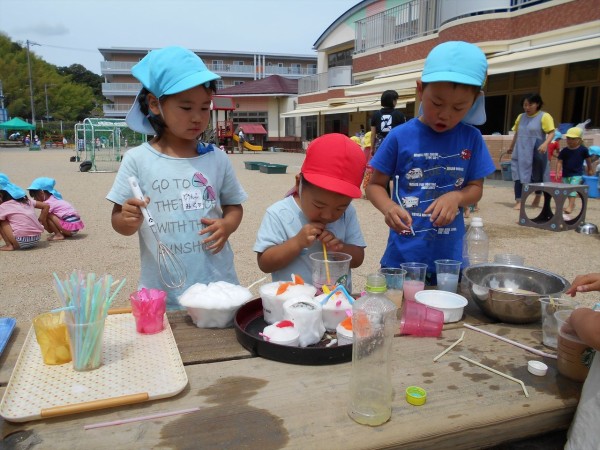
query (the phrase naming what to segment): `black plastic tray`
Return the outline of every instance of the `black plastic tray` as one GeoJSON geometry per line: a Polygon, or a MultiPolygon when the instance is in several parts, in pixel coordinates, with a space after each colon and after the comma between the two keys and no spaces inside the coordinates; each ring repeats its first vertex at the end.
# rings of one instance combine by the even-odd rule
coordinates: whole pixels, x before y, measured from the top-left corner
{"type": "MultiPolygon", "coordinates": [[[[268,324],[264,320],[263,313],[262,300],[258,298],[250,301],[240,307],[235,316],[234,325],[236,336],[240,344],[255,355],[280,362],[303,365],[328,365],[352,361],[352,344],[338,346],[334,344],[328,347],[329,339],[320,342],[314,345],[306,347],[295,347],[282,345],[264,341],[260,334],[268,324]]],[[[334,332],[329,335],[335,336],[334,332]]]]}

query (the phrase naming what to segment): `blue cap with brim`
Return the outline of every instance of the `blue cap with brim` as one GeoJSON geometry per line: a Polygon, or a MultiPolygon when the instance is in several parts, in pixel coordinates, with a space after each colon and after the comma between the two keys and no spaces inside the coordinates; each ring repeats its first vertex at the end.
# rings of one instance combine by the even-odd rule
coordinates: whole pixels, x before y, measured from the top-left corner
{"type": "Polygon", "coordinates": [[[9,180],[8,176],[3,173],[0,173],[0,182],[4,182],[9,181],[9,180]]]}
{"type": "Polygon", "coordinates": [[[39,177],[34,180],[29,187],[28,190],[41,190],[50,192],[52,195],[58,199],[62,199],[62,195],[58,191],[54,189],[56,182],[54,179],[47,177],[39,177]]]}
{"type": "MultiPolygon", "coordinates": [[[[450,41],[435,46],[427,56],[421,78],[423,83],[444,82],[450,82],[474,86],[483,87],[487,74],[488,65],[485,55],[481,49],[475,45],[461,41],[450,41]]],[[[486,122],[485,103],[484,96],[482,91],[462,122],[474,125],[482,125],[486,122]]]]}
{"type": "Polygon", "coordinates": [[[7,180],[0,179],[0,190],[3,190],[9,193],[13,199],[19,199],[25,197],[27,193],[23,189],[16,185],[7,180]]]}
{"type": "MultiPolygon", "coordinates": [[[[202,59],[190,50],[177,46],[172,46],[150,51],[138,64],[132,68],[132,75],[138,79],[145,88],[158,98],[163,96],[176,94],[220,78],[220,76],[208,70],[202,59]]],[[[156,134],[147,118],[141,111],[137,96],[126,118],[126,122],[131,129],[138,132],[152,135],[156,134]]]]}

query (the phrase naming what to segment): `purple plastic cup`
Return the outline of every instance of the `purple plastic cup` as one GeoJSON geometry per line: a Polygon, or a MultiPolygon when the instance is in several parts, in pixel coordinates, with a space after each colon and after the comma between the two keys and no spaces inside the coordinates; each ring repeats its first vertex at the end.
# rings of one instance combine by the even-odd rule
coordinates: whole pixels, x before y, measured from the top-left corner
{"type": "Polygon", "coordinates": [[[443,327],[444,315],[442,311],[432,308],[414,301],[407,300],[404,303],[400,324],[400,334],[427,337],[436,337],[440,336],[443,327]]]}

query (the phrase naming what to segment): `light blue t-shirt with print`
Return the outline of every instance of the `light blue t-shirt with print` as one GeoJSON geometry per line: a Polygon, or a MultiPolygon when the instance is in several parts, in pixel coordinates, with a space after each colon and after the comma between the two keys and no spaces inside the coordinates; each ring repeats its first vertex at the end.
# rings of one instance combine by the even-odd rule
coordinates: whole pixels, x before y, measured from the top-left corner
{"type": "MultiPolygon", "coordinates": [[[[272,205],[267,209],[257,234],[257,238],[253,248],[254,252],[261,253],[273,246],[278,245],[297,235],[308,220],[296,202],[294,197],[290,195],[272,205]]],[[[339,239],[346,244],[362,247],[366,247],[354,206],[350,204],[340,219],[326,225],[326,229],[339,239]]],[[[311,246],[302,250],[300,256],[293,260],[288,266],[272,273],[272,281],[291,281],[291,273],[300,275],[307,283],[311,283],[312,277],[312,270],[310,254],[322,251],[322,242],[317,240],[311,246]]],[[[352,286],[351,275],[348,279],[347,286],[352,286]]]]}
{"type": "Polygon", "coordinates": [[[222,218],[222,205],[239,205],[247,199],[247,195],[238,181],[228,156],[219,149],[191,158],[174,158],[160,153],[147,142],[126,152],[112,187],[106,198],[110,201],[120,205],[133,196],[128,180],[129,176],[136,176],[143,194],[150,198],[148,209],[155,222],[161,241],[181,259],[187,271],[187,278],[183,287],[175,289],[166,287],[161,281],[157,258],[157,240],[145,221],[138,231],[141,263],[140,287],[163,289],[168,292],[168,306],[171,310],[180,308],[177,298],[192,284],[224,281],[237,284],[238,280],[233,263],[233,252],[228,242],[217,255],[203,249],[202,242],[208,235],[198,235],[201,228],[200,218],[222,218]]]}
{"type": "Polygon", "coordinates": [[[402,262],[420,262],[428,264],[428,272],[435,273],[435,259],[462,260],[462,247],[465,230],[461,207],[452,223],[442,227],[434,227],[430,220],[430,215],[424,213],[434,200],[446,193],[461,189],[472,181],[483,178],[495,171],[495,167],[480,131],[473,126],[461,123],[450,130],[438,133],[415,118],[406,123],[392,129],[371,161],[371,166],[381,172],[390,176],[393,182],[392,199],[403,206],[412,215],[415,237],[410,233],[400,234],[390,229],[387,246],[380,264],[385,267],[399,267],[402,262]]]}

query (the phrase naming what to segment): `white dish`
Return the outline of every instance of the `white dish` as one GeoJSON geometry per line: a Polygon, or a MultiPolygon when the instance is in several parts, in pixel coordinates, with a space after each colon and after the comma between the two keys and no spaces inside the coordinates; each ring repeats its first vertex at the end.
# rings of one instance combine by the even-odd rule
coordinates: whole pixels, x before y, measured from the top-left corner
{"type": "Polygon", "coordinates": [[[445,291],[435,290],[425,290],[415,293],[415,299],[417,302],[433,308],[442,311],[444,315],[444,323],[456,322],[462,319],[464,308],[468,303],[467,299],[461,295],[445,291]]]}

